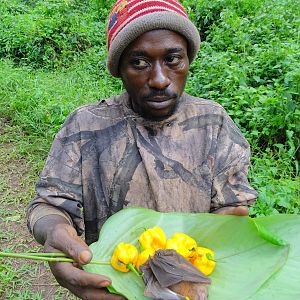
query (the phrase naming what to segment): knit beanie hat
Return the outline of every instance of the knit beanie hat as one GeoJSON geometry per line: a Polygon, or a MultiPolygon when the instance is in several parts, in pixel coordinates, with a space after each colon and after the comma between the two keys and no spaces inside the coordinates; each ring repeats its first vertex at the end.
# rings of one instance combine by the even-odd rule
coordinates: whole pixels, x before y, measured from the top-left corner
{"type": "Polygon", "coordinates": [[[186,12],[180,3],[176,0],[117,0],[108,17],[107,32],[107,40],[108,54],[107,65],[110,72],[114,77],[119,77],[119,61],[122,53],[128,45],[142,34],[151,30],[160,29],[165,29],[174,31],[185,37],[188,43],[188,55],[190,63],[194,60],[200,45],[200,38],[198,30],[193,23],[189,20],[186,12]]]}

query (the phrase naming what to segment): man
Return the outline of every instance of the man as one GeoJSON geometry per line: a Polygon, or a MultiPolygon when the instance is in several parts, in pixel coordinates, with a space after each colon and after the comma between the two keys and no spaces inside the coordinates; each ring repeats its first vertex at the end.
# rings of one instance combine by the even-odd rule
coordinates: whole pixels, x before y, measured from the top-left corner
{"type": "MultiPolygon", "coordinates": [[[[140,206],[166,212],[171,211],[208,212],[242,215],[248,215],[247,206],[255,201],[256,193],[249,185],[246,177],[250,154],[249,145],[222,107],[214,102],[193,97],[183,92],[190,64],[196,56],[200,42],[198,31],[188,18],[182,6],[175,0],[164,1],[133,0],[117,2],[109,16],[107,32],[108,44],[108,68],[112,75],[121,78],[126,89],[125,93],[97,103],[84,106],[72,113],[57,135],[37,186],[37,195],[28,209],[28,226],[38,242],[42,243],[46,252],[62,251],[81,264],[88,263],[92,257],[87,245],[97,240],[100,228],[109,216],[126,206],[140,206]],[[86,244],[78,235],[84,232],[86,244]]],[[[90,274],[68,263],[57,263],[49,265],[58,282],[79,297],[85,299],[122,299],[118,296],[109,294],[104,288],[111,283],[110,279],[100,275],[90,274]]]]}

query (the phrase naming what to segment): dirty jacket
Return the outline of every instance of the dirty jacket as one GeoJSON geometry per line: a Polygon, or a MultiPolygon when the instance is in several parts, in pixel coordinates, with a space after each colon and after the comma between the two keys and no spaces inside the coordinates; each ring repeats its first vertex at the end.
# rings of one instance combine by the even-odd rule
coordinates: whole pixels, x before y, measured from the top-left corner
{"type": "Polygon", "coordinates": [[[125,207],[134,206],[149,208],[162,212],[212,212],[219,208],[230,206],[249,205],[255,200],[257,193],[248,183],[247,176],[250,154],[249,145],[240,131],[220,105],[212,101],[196,98],[184,93],[173,115],[162,121],[148,121],[136,114],[130,107],[128,93],[105,100],[80,107],[70,115],[56,136],[44,168],[36,187],[36,196],[31,203],[28,210],[28,225],[31,230],[37,220],[47,214],[62,214],[73,224],[80,235],[84,231],[87,244],[96,241],[102,226],[109,216],[125,207]]]}

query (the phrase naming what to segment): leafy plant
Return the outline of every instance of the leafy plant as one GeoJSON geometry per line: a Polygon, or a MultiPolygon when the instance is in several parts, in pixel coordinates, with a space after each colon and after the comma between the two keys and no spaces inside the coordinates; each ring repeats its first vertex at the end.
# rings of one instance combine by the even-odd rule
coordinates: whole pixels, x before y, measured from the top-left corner
{"type": "Polygon", "coordinates": [[[17,4],[2,8],[2,13],[0,25],[0,57],[9,57],[17,63],[28,64],[37,67],[52,68],[60,66],[68,66],[73,62],[79,59],[81,54],[93,46],[105,45],[105,39],[103,39],[105,27],[105,21],[101,21],[96,14],[97,10],[93,10],[92,5],[86,6],[82,1],[62,1],[50,0],[48,1],[36,1],[34,6],[17,4]]]}

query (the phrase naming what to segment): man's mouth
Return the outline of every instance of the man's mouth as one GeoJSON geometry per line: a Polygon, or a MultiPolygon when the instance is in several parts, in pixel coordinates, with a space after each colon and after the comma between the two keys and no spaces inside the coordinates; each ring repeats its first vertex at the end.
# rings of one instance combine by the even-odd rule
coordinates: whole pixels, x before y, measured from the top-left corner
{"type": "Polygon", "coordinates": [[[156,96],[158,97],[153,97],[146,100],[149,102],[162,102],[167,101],[173,99],[172,97],[168,97],[156,96]]]}
{"type": "Polygon", "coordinates": [[[154,109],[164,109],[170,106],[174,102],[174,98],[172,97],[154,97],[146,100],[149,107],[153,108],[154,109]]]}

